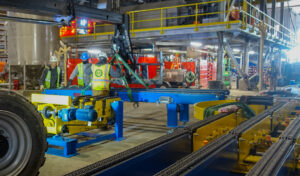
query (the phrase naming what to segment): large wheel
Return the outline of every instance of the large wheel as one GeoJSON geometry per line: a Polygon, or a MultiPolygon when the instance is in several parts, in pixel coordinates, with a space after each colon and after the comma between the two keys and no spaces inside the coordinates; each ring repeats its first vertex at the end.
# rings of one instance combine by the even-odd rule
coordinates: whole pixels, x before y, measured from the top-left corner
{"type": "Polygon", "coordinates": [[[46,130],[43,124],[41,115],[37,111],[35,107],[22,96],[10,91],[4,91],[0,90],[0,160],[0,176],[7,175],[22,175],[26,176],[37,175],[39,169],[43,164],[45,160],[45,152],[47,148],[46,137],[46,130]]]}

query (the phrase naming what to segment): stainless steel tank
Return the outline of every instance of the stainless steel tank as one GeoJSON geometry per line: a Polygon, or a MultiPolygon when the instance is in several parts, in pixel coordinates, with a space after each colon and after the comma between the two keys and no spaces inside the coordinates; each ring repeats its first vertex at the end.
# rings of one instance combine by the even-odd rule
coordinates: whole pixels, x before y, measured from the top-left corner
{"type": "MultiPolygon", "coordinates": [[[[6,26],[7,31],[8,47],[8,60],[9,64],[14,65],[43,65],[48,63],[50,56],[55,53],[53,52],[59,48],[59,29],[57,26],[53,26],[36,24],[24,23],[9,21],[6,26]]],[[[39,19],[50,20],[46,18],[33,15],[24,14],[22,13],[8,12],[8,16],[13,16],[25,18],[39,19]]]]}

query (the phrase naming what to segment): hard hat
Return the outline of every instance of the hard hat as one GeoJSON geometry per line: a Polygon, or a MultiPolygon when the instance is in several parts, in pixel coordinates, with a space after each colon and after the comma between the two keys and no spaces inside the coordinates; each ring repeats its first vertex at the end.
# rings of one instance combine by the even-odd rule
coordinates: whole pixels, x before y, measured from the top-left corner
{"type": "Polygon", "coordinates": [[[105,52],[100,51],[98,54],[98,58],[103,58],[107,59],[107,56],[105,52]]]}
{"type": "Polygon", "coordinates": [[[85,53],[82,53],[81,58],[81,60],[88,60],[89,58],[89,54],[87,52],[83,52],[85,53]]]}
{"type": "Polygon", "coordinates": [[[50,56],[50,62],[57,62],[58,61],[56,56],[50,56]]]}

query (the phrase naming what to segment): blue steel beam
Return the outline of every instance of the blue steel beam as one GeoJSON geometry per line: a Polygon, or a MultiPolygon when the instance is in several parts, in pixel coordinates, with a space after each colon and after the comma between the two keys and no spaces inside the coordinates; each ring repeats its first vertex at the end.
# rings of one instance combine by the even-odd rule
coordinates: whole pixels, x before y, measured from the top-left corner
{"type": "MultiPolygon", "coordinates": [[[[135,102],[139,102],[156,103],[167,104],[167,126],[175,129],[178,125],[178,113],[179,115],[179,120],[182,122],[189,122],[189,105],[194,104],[200,102],[218,100],[224,100],[229,93],[229,90],[210,90],[188,89],[132,89],[132,97],[135,102]]],[[[81,89],[54,89],[50,90],[48,89],[43,92],[46,94],[64,95],[73,97],[81,95],[82,91],[81,89]]],[[[111,89],[111,96],[116,96],[120,97],[124,101],[130,102],[131,100],[128,95],[127,89],[111,89]]],[[[92,90],[86,90],[83,95],[92,95],[92,90]]]]}

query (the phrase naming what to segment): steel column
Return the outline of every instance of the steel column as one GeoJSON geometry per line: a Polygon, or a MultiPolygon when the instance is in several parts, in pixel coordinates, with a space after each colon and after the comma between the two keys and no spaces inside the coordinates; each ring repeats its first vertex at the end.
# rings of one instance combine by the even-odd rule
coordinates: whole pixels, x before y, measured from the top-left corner
{"type": "Polygon", "coordinates": [[[180,107],[180,121],[183,122],[189,122],[189,105],[187,104],[181,104],[180,107]]]}
{"type": "Polygon", "coordinates": [[[264,45],[265,34],[266,32],[266,27],[264,23],[260,23],[259,25],[260,31],[260,40],[259,57],[259,62],[258,60],[259,66],[259,90],[260,92],[263,88],[263,67],[264,69],[263,64],[264,66],[263,61],[264,45]]]}
{"type": "Polygon", "coordinates": [[[243,65],[242,69],[245,75],[248,75],[249,65],[249,51],[250,43],[251,42],[247,41],[246,42],[244,45],[243,61],[243,65]]]}
{"type": "MultiPolygon", "coordinates": [[[[276,5],[276,0],[272,0],[272,10],[271,14],[272,12],[271,16],[274,20],[275,19],[276,5]]],[[[274,22],[272,19],[271,24],[271,26],[274,27],[274,22]]],[[[274,33],[274,29],[270,30],[272,31],[272,36],[274,33]]]]}
{"type": "Polygon", "coordinates": [[[223,81],[223,76],[224,68],[223,64],[224,56],[224,49],[223,44],[224,46],[224,37],[223,32],[219,32],[217,33],[218,37],[218,45],[217,62],[217,80],[219,81],[223,81]]]}
{"type": "Polygon", "coordinates": [[[124,139],[123,136],[123,101],[116,101],[112,103],[111,102],[111,106],[115,113],[115,133],[116,141],[119,141],[124,139]]]}
{"type": "Polygon", "coordinates": [[[177,104],[167,104],[167,127],[177,127],[178,123],[178,117],[177,108],[177,104]]]}
{"type": "MultiPolygon", "coordinates": [[[[283,24],[284,22],[284,2],[283,0],[280,4],[280,24],[283,25],[285,24],[283,24]]],[[[282,26],[280,26],[280,31],[283,32],[283,30],[284,30],[282,26]]],[[[281,34],[282,39],[283,37],[283,35],[281,34]]]]}

